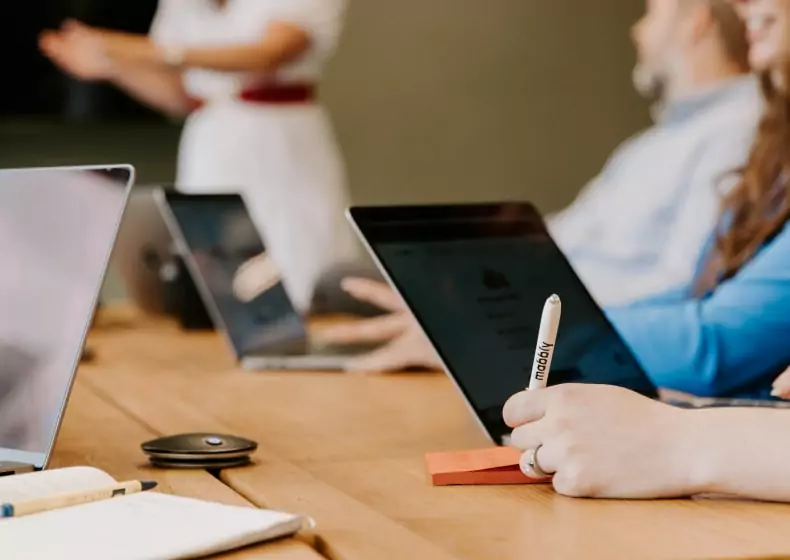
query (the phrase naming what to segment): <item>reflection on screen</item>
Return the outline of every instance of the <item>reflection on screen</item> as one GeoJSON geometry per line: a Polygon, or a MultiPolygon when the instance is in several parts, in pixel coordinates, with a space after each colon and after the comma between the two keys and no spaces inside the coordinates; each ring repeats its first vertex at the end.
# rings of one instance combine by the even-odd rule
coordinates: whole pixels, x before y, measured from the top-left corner
{"type": "Polygon", "coordinates": [[[191,259],[219,315],[238,356],[242,357],[254,353],[303,351],[306,341],[306,333],[300,316],[293,306],[282,283],[276,266],[266,254],[264,245],[247,211],[242,198],[236,195],[176,195],[168,195],[168,205],[178,225],[179,231],[191,253],[191,259]]]}
{"type": "Polygon", "coordinates": [[[26,453],[37,454],[46,453],[54,436],[62,409],[81,350],[83,335],[90,320],[123,209],[130,172],[120,168],[112,172],[65,170],[31,171],[0,171],[0,312],[0,446],[3,457],[18,460],[26,453]]]}
{"type": "Polygon", "coordinates": [[[625,386],[646,394],[654,394],[654,389],[625,345],[597,307],[545,231],[516,234],[476,234],[467,238],[441,235],[441,223],[431,230],[440,239],[431,239],[430,234],[422,240],[374,242],[376,252],[474,407],[496,432],[506,433],[501,417],[502,408],[507,398],[528,386],[541,315],[546,298],[555,293],[561,297],[563,304],[562,317],[549,380],[550,385],[569,382],[592,382],[625,386]]]}

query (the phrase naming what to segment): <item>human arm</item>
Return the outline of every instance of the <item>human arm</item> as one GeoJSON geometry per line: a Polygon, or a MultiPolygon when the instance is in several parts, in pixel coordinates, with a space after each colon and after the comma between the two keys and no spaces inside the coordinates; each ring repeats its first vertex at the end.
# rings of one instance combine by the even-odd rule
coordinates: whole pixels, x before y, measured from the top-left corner
{"type": "MultiPolygon", "coordinates": [[[[308,31],[293,23],[283,21],[271,23],[257,41],[242,44],[214,47],[206,46],[172,47],[178,49],[179,55],[178,67],[183,68],[198,68],[217,71],[234,72],[252,71],[263,73],[273,72],[282,65],[295,59],[307,50],[312,42],[308,31]]],[[[171,63],[168,59],[168,49],[144,36],[106,32],[101,35],[103,49],[110,60],[116,64],[146,66],[160,69],[169,67],[171,63]]]]}
{"type": "Polygon", "coordinates": [[[681,409],[648,399],[622,388],[602,385],[560,385],[543,390],[522,392],[512,397],[504,408],[504,420],[513,429],[513,445],[525,451],[540,447],[537,457],[541,469],[554,474],[553,485],[559,493],[576,497],[639,499],[681,497],[702,494],[723,494],[773,501],[790,501],[790,448],[782,444],[790,428],[790,414],[778,409],[742,408],[681,409]]]}
{"type": "Polygon", "coordinates": [[[101,48],[97,45],[99,34],[79,24],[73,23],[68,25],[69,31],[43,33],[39,39],[39,46],[43,54],[65,72],[77,79],[89,81],[107,80],[148,106],[174,116],[182,116],[188,113],[192,106],[192,101],[183,88],[180,70],[164,67],[156,67],[112,61],[102,54],[101,48]]]}
{"type": "Polygon", "coordinates": [[[213,45],[202,43],[190,28],[189,17],[191,0],[161,0],[148,37],[121,33],[103,33],[107,56],[117,61],[154,66],[167,66],[177,62],[181,68],[198,68],[223,72],[245,72],[268,73],[295,59],[314,46],[331,44],[336,40],[346,0],[292,0],[275,4],[264,2],[253,2],[241,7],[242,12],[234,13],[233,17],[242,16],[251,23],[257,22],[258,37],[245,34],[234,44],[213,45]]]}
{"type": "MultiPolygon", "coordinates": [[[[163,0],[160,5],[149,35],[139,35],[91,27],[72,21],[66,22],[61,30],[46,32],[41,39],[41,50],[61,68],[78,79],[110,81],[144,103],[171,114],[184,115],[194,108],[194,101],[185,93],[181,79],[183,70],[190,68],[224,71],[271,73],[298,57],[316,43],[325,44],[333,39],[334,20],[344,4],[339,0],[296,0],[283,5],[280,11],[282,19],[268,23],[257,39],[226,46],[213,46],[197,44],[184,20],[184,4],[163,0]]],[[[251,18],[259,17],[253,10],[251,18]]]]}
{"type": "Polygon", "coordinates": [[[607,314],[656,385],[703,397],[732,395],[764,380],[767,395],[770,377],[790,362],[790,345],[785,343],[790,335],[790,259],[785,258],[790,250],[790,226],[786,228],[757,255],[733,278],[723,283],[709,296],[703,299],[688,298],[674,303],[658,303],[651,305],[635,305],[607,310],[607,314]]]}

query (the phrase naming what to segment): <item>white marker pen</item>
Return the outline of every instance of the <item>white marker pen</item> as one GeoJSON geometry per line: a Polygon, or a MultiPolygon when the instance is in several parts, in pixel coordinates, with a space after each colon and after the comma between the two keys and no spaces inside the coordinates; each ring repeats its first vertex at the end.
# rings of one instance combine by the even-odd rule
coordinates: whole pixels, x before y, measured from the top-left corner
{"type": "Polygon", "coordinates": [[[547,385],[549,372],[555,347],[561,312],[561,302],[559,296],[555,294],[549,297],[546,302],[542,313],[533,365],[528,390],[544,389],[547,385]]]}

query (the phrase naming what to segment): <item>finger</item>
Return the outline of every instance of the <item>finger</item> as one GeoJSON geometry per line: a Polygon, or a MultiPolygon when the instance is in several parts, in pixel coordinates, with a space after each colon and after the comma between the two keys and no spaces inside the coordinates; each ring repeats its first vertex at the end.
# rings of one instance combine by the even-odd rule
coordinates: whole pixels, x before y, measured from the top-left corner
{"type": "Polygon", "coordinates": [[[783,399],[790,400],[790,385],[783,383],[778,384],[774,384],[771,394],[774,397],[783,399]]]}
{"type": "Polygon", "coordinates": [[[393,343],[375,351],[357,358],[351,360],[346,367],[346,371],[352,373],[380,373],[396,371],[404,369],[410,365],[398,346],[393,343]]]}
{"type": "Polygon", "coordinates": [[[409,318],[399,314],[392,314],[383,316],[336,325],[322,329],[320,337],[323,341],[336,344],[358,344],[377,343],[389,341],[401,335],[406,329],[409,323],[409,318]]]}
{"type": "Polygon", "coordinates": [[[525,451],[536,448],[540,445],[545,443],[546,433],[546,426],[542,419],[526,423],[514,429],[511,435],[511,442],[512,446],[525,451]]]}
{"type": "Polygon", "coordinates": [[[44,51],[49,53],[56,49],[59,42],[59,38],[56,33],[50,32],[43,32],[39,37],[39,47],[44,51]]]}
{"type": "Polygon", "coordinates": [[[773,385],[772,396],[786,398],[790,395],[790,369],[788,369],[774,381],[773,385]]]}
{"type": "MultiPolygon", "coordinates": [[[[560,474],[556,474],[561,470],[560,465],[557,459],[558,456],[550,442],[531,448],[537,450],[534,459],[541,471],[554,477],[555,481],[560,474]]],[[[523,454],[520,464],[522,467],[522,472],[528,476],[537,476],[537,473],[530,474],[523,467],[530,457],[530,449],[523,454]]]]}
{"type": "Polygon", "coordinates": [[[379,281],[363,278],[357,278],[351,277],[344,279],[341,283],[342,289],[358,300],[369,303],[380,308],[391,311],[399,311],[406,308],[400,297],[391,287],[384,283],[379,281]]]}
{"type": "Polygon", "coordinates": [[[523,391],[512,396],[506,403],[503,410],[503,417],[505,422],[509,427],[514,428],[537,420],[543,417],[546,411],[546,399],[548,390],[543,390],[534,391],[523,391]]]}
{"type": "Polygon", "coordinates": [[[550,478],[556,471],[547,459],[546,447],[542,446],[535,446],[525,451],[522,455],[519,462],[519,467],[523,474],[534,479],[545,479],[547,474],[550,478]]]}

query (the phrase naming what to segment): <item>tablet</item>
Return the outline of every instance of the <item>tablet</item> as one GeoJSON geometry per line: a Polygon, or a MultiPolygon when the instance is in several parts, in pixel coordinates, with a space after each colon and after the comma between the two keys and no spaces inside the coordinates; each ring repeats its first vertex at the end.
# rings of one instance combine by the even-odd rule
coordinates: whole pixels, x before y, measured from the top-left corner
{"type": "Polygon", "coordinates": [[[509,203],[378,207],[354,207],[348,210],[349,218],[392,286],[398,291],[419,322],[438,353],[446,369],[489,437],[498,444],[510,433],[501,416],[506,399],[528,386],[543,305],[549,295],[557,293],[563,301],[562,316],[548,385],[571,382],[609,384],[625,387],[651,398],[659,397],[656,389],[625,342],[605,316],[549,234],[538,211],[529,203],[509,203]]]}

